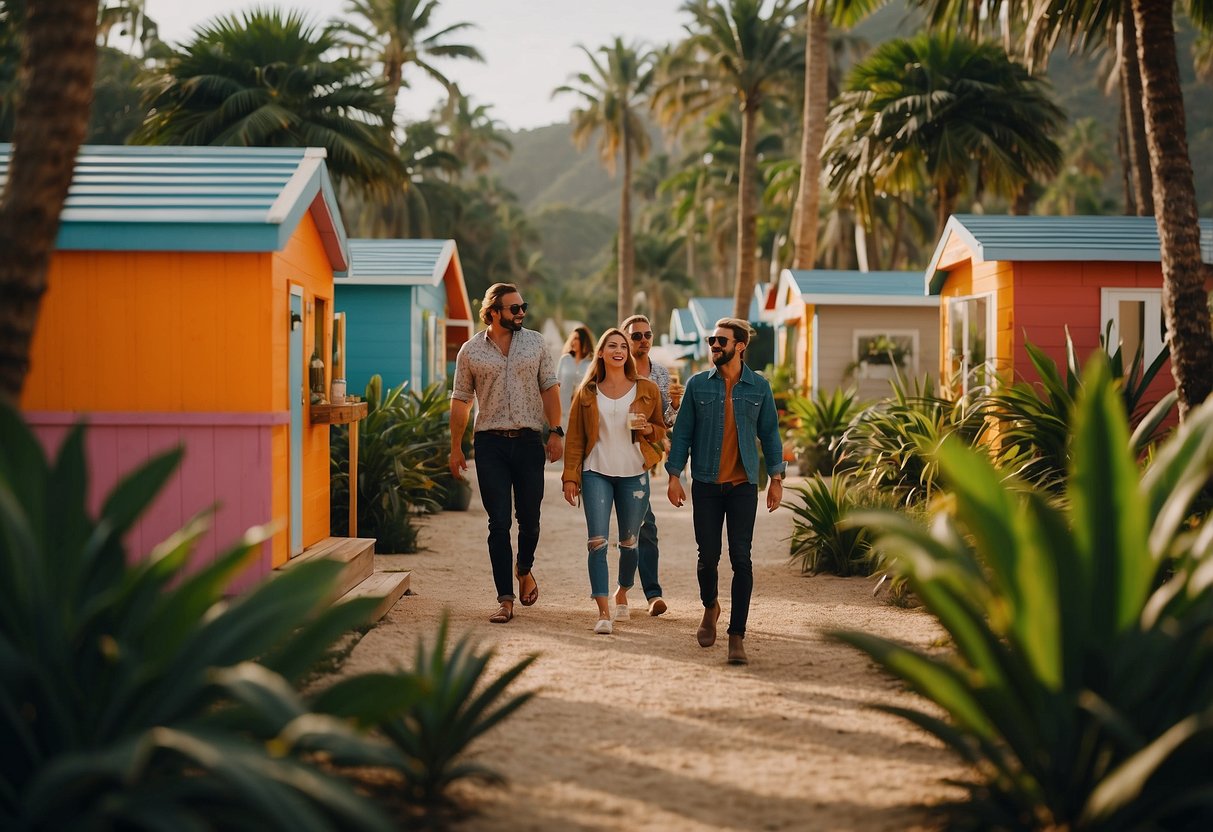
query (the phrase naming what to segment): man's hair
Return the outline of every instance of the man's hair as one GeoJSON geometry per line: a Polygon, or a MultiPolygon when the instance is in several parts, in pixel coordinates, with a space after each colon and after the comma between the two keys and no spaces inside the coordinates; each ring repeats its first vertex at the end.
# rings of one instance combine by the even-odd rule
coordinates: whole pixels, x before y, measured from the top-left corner
{"type": "Polygon", "coordinates": [[[517,288],[514,284],[506,283],[494,283],[486,290],[480,310],[480,318],[485,325],[491,324],[491,313],[495,307],[499,305],[500,299],[506,295],[518,292],[517,288]]]}
{"type": "Polygon", "coordinates": [[[651,323],[645,315],[635,314],[628,317],[620,324],[619,329],[626,332],[630,326],[636,323],[643,323],[651,327],[651,323]]]}
{"type": "Polygon", "coordinates": [[[735,318],[721,318],[715,324],[715,328],[726,328],[732,330],[735,340],[746,345],[754,331],[751,326],[747,321],[735,318]]]}

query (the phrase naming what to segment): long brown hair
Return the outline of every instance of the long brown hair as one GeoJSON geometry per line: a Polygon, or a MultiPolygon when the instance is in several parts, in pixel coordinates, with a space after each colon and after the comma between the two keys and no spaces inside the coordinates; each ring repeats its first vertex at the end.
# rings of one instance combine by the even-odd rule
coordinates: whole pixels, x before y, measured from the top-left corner
{"type": "MultiPolygon", "coordinates": [[[[615,326],[606,330],[599,339],[594,351],[594,359],[591,363],[583,380],[581,386],[591,390],[596,390],[597,384],[605,378],[606,371],[602,353],[605,347],[607,339],[612,335],[616,335],[623,339],[627,348],[628,336],[620,329],[615,326]]],[[[637,377],[636,364],[628,348],[624,368],[625,376],[630,380],[635,381],[637,377]]]]}
{"type": "Polygon", "coordinates": [[[572,330],[563,348],[563,353],[572,355],[578,361],[588,356],[593,352],[594,344],[591,332],[585,325],[579,325],[572,330]]]}

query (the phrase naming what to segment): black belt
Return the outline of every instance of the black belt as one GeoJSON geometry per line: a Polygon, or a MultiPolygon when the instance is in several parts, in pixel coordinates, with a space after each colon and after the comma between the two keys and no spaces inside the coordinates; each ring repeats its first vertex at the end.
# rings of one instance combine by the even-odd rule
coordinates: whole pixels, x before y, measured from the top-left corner
{"type": "Polygon", "coordinates": [[[486,429],[477,432],[509,438],[515,438],[532,435],[537,432],[533,429],[524,428],[520,429],[486,429]]]}

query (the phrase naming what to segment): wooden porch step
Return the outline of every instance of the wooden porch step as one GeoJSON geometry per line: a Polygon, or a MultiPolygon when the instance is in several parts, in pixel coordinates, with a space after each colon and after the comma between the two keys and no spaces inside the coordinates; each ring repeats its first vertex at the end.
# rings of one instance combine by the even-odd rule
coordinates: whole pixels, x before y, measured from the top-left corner
{"type": "Polygon", "coordinates": [[[334,588],[333,599],[342,597],[354,587],[371,576],[374,571],[374,539],[362,538],[327,537],[308,547],[299,555],[291,559],[278,569],[288,570],[302,563],[318,559],[337,560],[345,565],[334,588]]]}
{"type": "Polygon", "coordinates": [[[374,612],[372,621],[379,621],[389,612],[399,599],[409,591],[411,575],[410,571],[380,571],[375,572],[343,595],[340,600],[344,601],[368,597],[379,598],[380,602],[374,612]]]}

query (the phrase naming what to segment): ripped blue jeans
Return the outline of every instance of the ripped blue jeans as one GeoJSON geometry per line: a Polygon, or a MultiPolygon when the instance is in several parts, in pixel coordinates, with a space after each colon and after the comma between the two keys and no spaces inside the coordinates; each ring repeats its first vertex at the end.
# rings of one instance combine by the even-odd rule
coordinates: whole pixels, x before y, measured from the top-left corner
{"type": "Polygon", "coordinates": [[[607,476],[586,470],[582,474],[581,498],[587,523],[588,541],[588,566],[592,597],[605,597],[610,594],[607,554],[612,506],[614,507],[619,527],[619,548],[618,585],[627,589],[633,586],[637,564],[639,528],[649,504],[649,477],[647,472],[636,476],[620,477],[607,476]]]}

